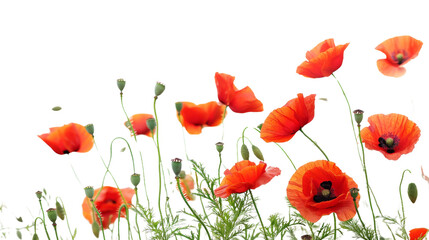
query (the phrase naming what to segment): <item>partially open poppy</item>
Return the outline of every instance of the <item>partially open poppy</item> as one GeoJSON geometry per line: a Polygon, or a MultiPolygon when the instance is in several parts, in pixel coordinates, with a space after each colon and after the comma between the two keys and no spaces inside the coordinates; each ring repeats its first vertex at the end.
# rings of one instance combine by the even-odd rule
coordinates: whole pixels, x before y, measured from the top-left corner
{"type": "MultiPolygon", "coordinates": [[[[104,229],[108,229],[110,224],[114,223],[118,216],[120,206],[124,203],[118,189],[114,187],[104,186],[98,196],[94,201],[96,207],[100,213],[102,218],[103,226],[104,229]]],[[[85,196],[82,206],[83,211],[83,215],[92,225],[94,218],[99,225],[100,223],[99,218],[97,214],[93,209],[89,198],[85,196]]],[[[122,194],[127,204],[131,204],[132,197],[134,196],[135,192],[132,188],[121,189],[122,194]]],[[[126,213],[125,208],[122,208],[121,213],[121,217],[126,217],[126,213]]],[[[99,188],[94,191],[94,196],[96,196],[100,190],[99,188]]]]}
{"type": "Polygon", "coordinates": [[[248,160],[244,160],[237,162],[229,171],[228,169],[224,171],[225,176],[220,185],[215,191],[215,195],[222,198],[226,198],[233,193],[241,193],[245,192],[250,189],[255,189],[260,186],[270,182],[273,177],[280,175],[281,172],[279,168],[275,167],[267,167],[266,163],[261,161],[258,165],[248,160]]]}
{"type": "Polygon", "coordinates": [[[349,43],[342,45],[335,46],[334,39],[327,39],[319,44],[311,50],[307,51],[306,55],[307,61],[305,61],[300,65],[297,68],[296,72],[301,75],[311,78],[318,78],[330,76],[334,72],[341,67],[343,60],[343,54],[349,43]]]}
{"type": "Polygon", "coordinates": [[[262,126],[261,131],[261,138],[266,142],[285,142],[290,140],[295,134],[299,130],[308,123],[312,121],[314,117],[315,99],[315,94],[310,95],[304,98],[303,94],[299,93],[297,98],[292,99],[287,102],[284,106],[273,111],[269,114],[262,126]]]}
{"type": "Polygon", "coordinates": [[[263,106],[262,102],[257,99],[252,91],[248,86],[240,90],[237,89],[234,84],[235,77],[224,73],[220,73],[216,72],[215,76],[215,80],[218,93],[218,97],[220,102],[230,107],[232,111],[239,113],[254,112],[259,112],[263,111],[263,106]]]}
{"type": "Polygon", "coordinates": [[[416,124],[403,115],[393,113],[388,115],[378,114],[371,116],[368,119],[370,126],[361,130],[361,136],[366,148],[379,151],[389,160],[397,160],[402,154],[406,154],[412,151],[420,136],[420,129],[416,124]]]}
{"type": "Polygon", "coordinates": [[[419,52],[422,47],[423,43],[421,41],[417,40],[410,36],[399,36],[397,37],[391,38],[383,42],[376,47],[376,49],[382,52],[386,55],[386,59],[381,59],[377,60],[377,67],[381,73],[387,76],[395,77],[399,77],[405,74],[406,69],[402,66],[408,62],[412,59],[418,56],[419,52]]]}
{"type": "MultiPolygon", "coordinates": [[[[306,220],[314,223],[318,221],[322,216],[331,214],[332,212],[336,213],[340,221],[345,221],[354,217],[356,212],[353,199],[350,193],[350,189],[358,187],[351,177],[342,172],[335,163],[324,160],[317,160],[319,161],[310,162],[298,168],[291,178],[287,188],[287,197],[292,206],[294,206],[306,220]]],[[[357,207],[360,198],[359,194],[356,199],[357,207]]]]}
{"type": "Polygon", "coordinates": [[[60,127],[56,127],[50,128],[50,133],[43,134],[37,136],[40,138],[47,144],[50,146],[55,153],[63,155],[64,154],[68,154],[72,152],[86,152],[90,151],[93,145],[93,137],[89,134],[84,126],[75,123],[71,123],[60,127]]]}
{"type": "MultiPolygon", "coordinates": [[[[129,118],[129,119],[134,129],[136,135],[145,135],[149,137],[152,137],[152,133],[148,127],[146,121],[149,119],[153,118],[153,115],[149,114],[136,114],[129,118]]],[[[124,124],[130,131],[132,135],[133,133],[133,132],[127,120],[124,124]]],[[[156,129],[154,129],[153,133],[155,133],[156,129]]]]}
{"type": "MultiPolygon", "coordinates": [[[[179,183],[180,181],[180,187],[184,196],[187,201],[190,201],[195,200],[195,196],[192,194],[191,190],[195,189],[194,188],[194,180],[190,174],[186,175],[184,179],[180,178],[179,183]]],[[[178,188],[177,185],[176,188],[178,188]]]]}
{"type": "Polygon", "coordinates": [[[410,230],[409,235],[410,236],[410,240],[420,240],[424,239],[427,235],[429,229],[425,228],[418,228],[410,230]]]}
{"type": "Polygon", "coordinates": [[[182,107],[180,113],[176,113],[179,121],[182,125],[186,129],[188,133],[193,134],[200,134],[203,127],[210,127],[217,126],[221,124],[224,118],[225,110],[226,106],[218,103],[214,101],[203,104],[197,105],[193,103],[189,102],[182,102],[182,107]]]}

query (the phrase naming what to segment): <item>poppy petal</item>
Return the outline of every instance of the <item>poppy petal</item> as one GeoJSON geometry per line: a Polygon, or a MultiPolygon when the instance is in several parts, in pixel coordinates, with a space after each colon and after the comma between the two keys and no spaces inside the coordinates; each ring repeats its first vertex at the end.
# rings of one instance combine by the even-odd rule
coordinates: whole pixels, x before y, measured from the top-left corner
{"type": "Polygon", "coordinates": [[[427,234],[429,229],[425,228],[416,228],[411,230],[410,230],[409,234],[410,238],[410,240],[422,240],[427,234]]]}
{"type": "Polygon", "coordinates": [[[380,72],[385,75],[388,76],[395,77],[399,77],[403,76],[406,72],[406,69],[396,64],[392,64],[391,62],[386,59],[380,59],[378,60],[377,61],[377,66],[380,72]]]}
{"type": "Polygon", "coordinates": [[[232,94],[231,93],[231,97],[229,106],[231,110],[237,113],[255,112],[259,112],[263,111],[263,106],[262,102],[258,100],[255,96],[253,92],[249,87],[246,87],[236,92],[232,94]]]}
{"type": "MultiPolygon", "coordinates": [[[[134,114],[130,119],[130,121],[134,129],[136,135],[145,135],[149,137],[152,137],[152,133],[148,127],[147,124],[147,120],[155,117],[152,116],[154,115],[148,114],[134,114]]],[[[126,127],[128,126],[128,122],[126,122],[124,123],[126,127]]],[[[133,130],[128,127],[130,130],[132,134],[133,132],[131,131],[133,130]]],[[[156,126],[154,130],[153,132],[157,131],[156,130],[156,126]]]]}
{"type": "Polygon", "coordinates": [[[218,93],[218,97],[220,102],[226,105],[229,105],[231,96],[237,89],[234,85],[234,83],[235,77],[224,73],[220,73],[216,72],[215,75],[215,80],[218,93]]]}
{"type": "Polygon", "coordinates": [[[220,125],[223,121],[226,107],[225,105],[221,105],[214,101],[203,104],[197,105],[193,103],[189,102],[182,102],[182,108],[179,115],[177,112],[177,116],[179,121],[189,134],[199,134],[202,132],[202,128],[208,126],[212,127],[220,125]]]}

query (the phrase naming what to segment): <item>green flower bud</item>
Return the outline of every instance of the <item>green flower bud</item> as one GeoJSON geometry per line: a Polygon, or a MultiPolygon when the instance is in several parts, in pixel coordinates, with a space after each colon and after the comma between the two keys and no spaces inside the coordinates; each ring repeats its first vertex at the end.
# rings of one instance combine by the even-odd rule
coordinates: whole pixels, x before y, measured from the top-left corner
{"type": "Polygon", "coordinates": [[[252,146],[252,150],[255,156],[259,159],[263,161],[264,161],[264,159],[263,155],[261,151],[257,146],[253,145],[252,146]]]}
{"type": "Polygon", "coordinates": [[[37,191],[36,194],[37,198],[40,199],[42,198],[42,194],[44,194],[40,191],[37,191]]]}
{"type": "Polygon", "coordinates": [[[244,143],[241,147],[241,153],[243,160],[249,160],[249,151],[246,145],[244,143]]]}
{"type": "Polygon", "coordinates": [[[57,213],[55,208],[48,208],[50,209],[46,210],[48,217],[51,221],[51,222],[55,223],[57,218],[57,213]]]}
{"type": "Polygon", "coordinates": [[[182,163],[181,164],[182,160],[180,158],[176,158],[171,160],[172,162],[172,167],[174,174],[175,172],[176,177],[179,177],[179,175],[181,171],[182,163]]]}
{"type": "Polygon", "coordinates": [[[415,203],[418,195],[418,192],[417,187],[415,183],[410,183],[408,186],[408,194],[409,198],[412,203],[415,203]]]}
{"type": "Polygon", "coordinates": [[[56,106],[51,109],[54,111],[60,111],[62,108],[60,106],[56,106]]]}
{"type": "Polygon", "coordinates": [[[33,238],[32,236],[32,240],[39,240],[39,238],[37,234],[38,233],[34,233],[33,238]]]}
{"type": "Polygon", "coordinates": [[[57,201],[56,202],[56,209],[58,217],[62,220],[64,220],[65,216],[65,211],[61,204],[57,201]]]}
{"type": "Polygon", "coordinates": [[[223,142],[219,142],[215,144],[216,146],[217,151],[220,153],[222,152],[224,147],[224,143],[223,142]]]}
{"type": "Polygon", "coordinates": [[[351,188],[350,191],[350,193],[354,201],[355,201],[357,197],[359,194],[359,189],[357,188],[351,188]]]}
{"type": "Polygon", "coordinates": [[[352,112],[354,113],[355,121],[357,122],[358,126],[359,126],[363,119],[363,115],[364,111],[359,109],[355,110],[352,112]]]}
{"type": "Polygon", "coordinates": [[[92,199],[94,195],[94,188],[92,186],[88,186],[84,188],[85,194],[89,199],[92,199]]]}
{"type": "Polygon", "coordinates": [[[22,217],[19,217],[15,219],[18,221],[19,222],[23,222],[22,217]]]}
{"type": "Polygon", "coordinates": [[[16,232],[18,238],[21,239],[22,239],[22,234],[20,230],[18,228],[16,232]]]}
{"type": "Polygon", "coordinates": [[[161,95],[164,91],[165,89],[165,85],[159,82],[157,82],[155,88],[155,96],[157,97],[161,95]]]}
{"type": "Polygon", "coordinates": [[[87,124],[85,127],[86,131],[94,137],[94,125],[92,124],[87,124]]]}
{"type": "Polygon", "coordinates": [[[99,224],[95,221],[92,223],[92,229],[93,233],[96,238],[99,238],[100,228],[99,224]]]}
{"type": "Polygon", "coordinates": [[[262,123],[257,126],[257,127],[260,131],[263,125],[262,123]]]}
{"type": "Polygon", "coordinates": [[[140,182],[140,174],[135,173],[131,175],[131,181],[134,186],[137,187],[140,182]]]}
{"type": "Polygon", "coordinates": [[[176,102],[175,105],[176,109],[178,114],[180,115],[183,105],[183,103],[181,102],[176,102]]]}
{"type": "Polygon", "coordinates": [[[154,118],[148,118],[146,121],[147,126],[151,132],[153,132],[156,126],[156,122],[154,118]]]}
{"type": "Polygon", "coordinates": [[[186,175],[185,171],[181,170],[183,171],[180,171],[179,176],[180,179],[185,179],[186,175]]]}
{"type": "Polygon", "coordinates": [[[118,79],[117,81],[117,85],[120,91],[122,92],[126,84],[126,81],[123,79],[118,79]]]}

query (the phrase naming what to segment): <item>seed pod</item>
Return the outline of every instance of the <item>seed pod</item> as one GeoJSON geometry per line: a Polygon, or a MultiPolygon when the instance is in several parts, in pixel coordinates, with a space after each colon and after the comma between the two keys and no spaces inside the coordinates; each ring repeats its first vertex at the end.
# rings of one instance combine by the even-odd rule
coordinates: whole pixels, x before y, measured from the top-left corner
{"type": "Polygon", "coordinates": [[[64,220],[65,216],[65,211],[61,204],[57,201],[56,202],[56,209],[58,217],[62,220],[64,220]]]}
{"type": "Polygon", "coordinates": [[[32,240],[39,240],[39,238],[37,234],[38,233],[34,233],[33,238],[32,236],[32,240]]]}
{"type": "Polygon", "coordinates": [[[55,223],[57,218],[57,213],[55,208],[48,208],[50,209],[46,210],[48,217],[51,221],[53,223],[55,223]]]}
{"type": "Polygon", "coordinates": [[[418,192],[417,187],[415,183],[410,183],[408,186],[408,194],[409,198],[412,203],[415,203],[418,195],[418,192]]]}
{"type": "Polygon", "coordinates": [[[165,85],[159,82],[157,82],[155,88],[155,96],[157,97],[161,95],[164,91],[165,89],[165,85]]]}
{"type": "Polygon", "coordinates": [[[253,145],[252,146],[252,150],[254,155],[259,159],[263,161],[264,161],[264,159],[263,155],[261,151],[257,146],[253,145]]]}
{"type": "Polygon", "coordinates": [[[117,79],[117,83],[118,89],[122,92],[126,84],[126,81],[123,79],[117,79]]]}
{"type": "Polygon", "coordinates": [[[137,187],[140,182],[140,174],[135,173],[131,175],[131,181],[134,186],[137,187]]]}
{"type": "Polygon", "coordinates": [[[241,147],[241,153],[243,160],[249,160],[249,151],[246,145],[244,143],[241,147]]]}

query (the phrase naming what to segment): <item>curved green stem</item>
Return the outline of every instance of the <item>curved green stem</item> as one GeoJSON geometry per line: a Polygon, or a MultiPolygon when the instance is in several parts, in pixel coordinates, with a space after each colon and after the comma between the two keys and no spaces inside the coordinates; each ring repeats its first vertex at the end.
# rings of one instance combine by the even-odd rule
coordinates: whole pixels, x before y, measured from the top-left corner
{"type": "MultiPolygon", "coordinates": [[[[120,221],[122,208],[125,208],[126,212],[126,218],[128,226],[128,238],[130,238],[131,229],[129,219],[129,210],[127,205],[126,204],[122,204],[119,209],[118,212],[118,240],[120,239],[120,221]]],[[[140,238],[140,234],[139,232],[139,236],[140,238]]],[[[132,235],[131,233],[131,237],[132,239],[132,235]]]]}
{"type": "MultiPolygon", "coordinates": [[[[407,170],[410,174],[411,172],[411,171],[407,169],[403,171],[401,179],[399,186],[399,191],[401,203],[402,211],[402,216],[403,226],[405,227],[406,220],[404,207],[402,195],[402,184],[405,172],[407,172],[407,170]]],[[[409,239],[408,234],[406,234],[407,238],[408,239],[409,239]]]]}
{"type": "Polygon", "coordinates": [[[218,174],[218,179],[219,187],[221,183],[220,178],[220,172],[222,161],[221,151],[220,153],[219,151],[219,159],[218,174]]]}
{"type": "Polygon", "coordinates": [[[251,198],[257,214],[261,224],[264,234],[264,238],[267,240],[268,240],[268,239],[264,225],[261,217],[259,212],[255,201],[251,190],[249,188],[248,192],[249,191],[251,198]]]}
{"type": "Polygon", "coordinates": [[[55,223],[53,223],[53,226],[56,237],[57,240],[59,240],[56,226],[58,225],[55,223]]]}
{"type": "Polygon", "coordinates": [[[358,209],[357,206],[356,199],[353,199],[354,204],[356,212],[361,223],[364,228],[365,225],[362,219],[358,209]]]}
{"type": "Polygon", "coordinates": [[[45,222],[45,217],[43,207],[41,201],[41,199],[39,199],[39,203],[41,208],[43,219],[43,224],[45,231],[46,234],[48,239],[50,240],[50,237],[48,232],[47,229],[45,222]]]}
{"type": "MultiPolygon", "coordinates": [[[[135,217],[135,222],[137,230],[138,235],[140,240],[141,240],[140,230],[139,228],[138,219],[138,215],[136,212],[135,217]]],[[[136,204],[137,207],[139,204],[138,192],[138,188],[136,186],[135,188],[136,204]]]]}
{"type": "MultiPolygon", "coordinates": [[[[370,189],[370,190],[373,197],[376,205],[378,209],[381,216],[384,217],[384,216],[378,203],[374,193],[372,190],[371,186],[370,189]]],[[[396,240],[396,239],[395,235],[387,222],[385,223],[389,230],[391,234],[393,239],[396,240]]]]}
{"type": "Polygon", "coordinates": [[[100,227],[102,231],[103,237],[104,240],[105,240],[105,236],[103,224],[101,215],[100,214],[93,201],[95,200],[91,199],[90,200],[90,201],[94,211],[96,212],[99,218],[100,223],[100,227]]]}
{"type": "Polygon", "coordinates": [[[325,157],[328,162],[329,160],[329,159],[325,153],[319,146],[316,142],[311,139],[308,135],[307,136],[301,128],[300,130],[304,135],[306,137],[318,148],[325,157]]]}
{"type": "Polygon", "coordinates": [[[336,231],[337,233],[336,224],[336,215],[337,214],[333,213],[334,223],[334,240],[336,240],[336,231]]]}
{"type": "Polygon", "coordinates": [[[209,239],[211,240],[210,232],[209,231],[204,223],[200,218],[196,212],[191,207],[183,194],[180,184],[180,181],[178,177],[176,177],[176,180],[179,191],[182,197],[182,198],[194,216],[200,223],[202,225],[206,232],[209,239]]]}
{"type": "Polygon", "coordinates": [[[68,214],[67,214],[65,206],[61,198],[59,197],[56,198],[60,200],[64,210],[64,214],[66,218],[66,221],[69,232],[71,236],[72,240],[75,238],[72,233],[70,227],[68,218],[68,214]]]}

